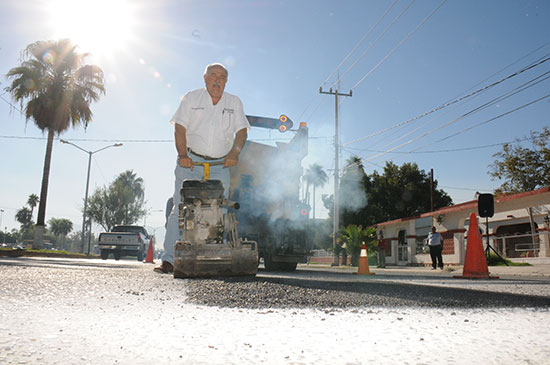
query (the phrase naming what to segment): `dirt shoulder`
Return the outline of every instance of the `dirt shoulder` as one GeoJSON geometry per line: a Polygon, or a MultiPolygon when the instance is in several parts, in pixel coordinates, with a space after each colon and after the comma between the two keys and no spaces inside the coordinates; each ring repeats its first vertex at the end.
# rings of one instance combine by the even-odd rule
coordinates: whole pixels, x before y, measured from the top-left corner
{"type": "Polygon", "coordinates": [[[0,257],[43,257],[66,258],[99,258],[99,256],[95,255],[73,254],[64,252],[60,252],[43,250],[38,251],[22,249],[0,249],[0,257]]]}

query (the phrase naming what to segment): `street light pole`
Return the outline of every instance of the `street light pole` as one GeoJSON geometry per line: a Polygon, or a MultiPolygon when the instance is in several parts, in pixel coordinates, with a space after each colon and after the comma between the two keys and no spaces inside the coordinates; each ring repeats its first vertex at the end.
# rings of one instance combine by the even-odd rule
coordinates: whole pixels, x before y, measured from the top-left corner
{"type": "Polygon", "coordinates": [[[91,165],[92,155],[93,153],[88,151],[89,156],[87,174],[84,205],[83,212],[82,230],[81,241],[81,250],[82,254],[84,252],[85,238],[86,230],[85,229],[86,225],[85,225],[87,209],[88,191],[89,189],[89,181],[90,177],[91,165]]]}
{"type": "MultiPolygon", "coordinates": [[[[83,212],[82,229],[81,242],[81,252],[84,252],[85,242],[85,234],[86,236],[85,228],[87,208],[88,193],[89,189],[89,185],[91,166],[92,155],[96,153],[104,150],[111,147],[119,147],[123,145],[122,143],[116,143],[112,145],[107,146],[94,151],[90,151],[86,150],[75,144],[66,140],[60,139],[60,143],[69,144],[75,147],[88,154],[89,156],[88,164],[86,185],[84,205],[83,212]]],[[[89,246],[88,248],[88,254],[89,252],[89,246]]]]}

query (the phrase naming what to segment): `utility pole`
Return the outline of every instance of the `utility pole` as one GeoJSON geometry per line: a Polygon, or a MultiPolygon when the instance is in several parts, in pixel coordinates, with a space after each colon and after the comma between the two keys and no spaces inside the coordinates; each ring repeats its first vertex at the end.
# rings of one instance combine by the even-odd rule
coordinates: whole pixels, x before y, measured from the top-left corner
{"type": "Polygon", "coordinates": [[[338,117],[339,113],[338,108],[338,96],[352,96],[352,91],[350,90],[348,94],[340,93],[336,90],[333,91],[331,87],[328,92],[322,90],[322,85],[319,89],[320,94],[329,94],[335,96],[335,137],[334,139],[335,155],[334,189],[334,197],[333,220],[333,240],[334,260],[332,266],[339,266],[339,258],[337,246],[338,246],[339,213],[339,150],[340,146],[339,139],[339,126],[338,117]]]}

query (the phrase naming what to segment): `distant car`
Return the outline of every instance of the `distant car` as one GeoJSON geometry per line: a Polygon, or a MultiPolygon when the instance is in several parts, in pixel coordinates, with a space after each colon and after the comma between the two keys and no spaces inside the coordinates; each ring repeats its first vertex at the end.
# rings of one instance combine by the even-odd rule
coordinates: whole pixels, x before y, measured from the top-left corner
{"type": "Polygon", "coordinates": [[[106,260],[112,253],[115,260],[119,260],[123,256],[136,256],[138,261],[143,261],[146,255],[150,238],[146,230],[143,226],[127,225],[117,225],[109,232],[100,233],[98,243],[101,259],[106,260]]]}

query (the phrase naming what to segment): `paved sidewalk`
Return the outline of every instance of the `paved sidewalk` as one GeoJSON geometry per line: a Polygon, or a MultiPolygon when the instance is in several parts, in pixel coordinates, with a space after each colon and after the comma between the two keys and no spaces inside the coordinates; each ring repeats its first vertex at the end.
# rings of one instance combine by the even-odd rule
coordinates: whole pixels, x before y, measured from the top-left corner
{"type": "MultiPolygon", "coordinates": [[[[539,264],[541,265],[523,266],[489,266],[489,272],[491,275],[504,276],[516,276],[539,277],[546,277],[550,278],[550,264],[539,264]]],[[[371,271],[383,273],[387,271],[392,272],[397,272],[402,273],[406,272],[427,274],[432,273],[441,273],[441,270],[434,270],[430,267],[410,267],[386,266],[388,267],[383,269],[379,268],[372,268],[371,271]]],[[[451,265],[444,268],[443,274],[461,275],[463,271],[463,265],[451,265]]]]}
{"type": "MultiPolygon", "coordinates": [[[[446,276],[461,275],[463,271],[463,265],[446,265],[444,270],[432,270],[431,266],[396,266],[388,265],[384,268],[370,267],[370,271],[381,274],[410,275],[429,275],[446,276]]],[[[530,266],[489,266],[489,273],[492,275],[507,277],[508,276],[550,278],[550,263],[543,263],[530,266]]],[[[316,265],[300,265],[301,267],[316,268],[331,268],[335,270],[341,270],[354,272],[358,269],[354,267],[347,267],[343,266],[333,267],[326,265],[314,264],[316,265]]]]}

